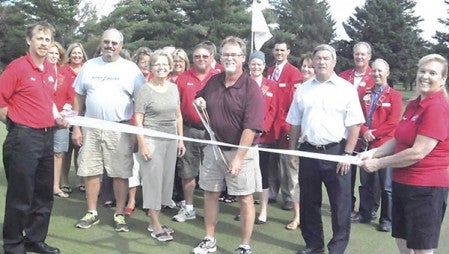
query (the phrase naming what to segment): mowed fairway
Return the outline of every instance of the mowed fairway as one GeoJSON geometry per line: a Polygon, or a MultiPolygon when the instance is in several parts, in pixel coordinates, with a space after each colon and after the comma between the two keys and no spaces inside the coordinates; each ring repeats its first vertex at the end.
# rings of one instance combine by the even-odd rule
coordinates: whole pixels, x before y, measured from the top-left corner
{"type": "MultiPolygon", "coordinates": [[[[52,245],[59,247],[63,253],[174,253],[190,253],[192,249],[204,235],[202,201],[202,191],[196,191],[195,206],[197,210],[197,219],[183,223],[171,222],[171,217],[177,213],[177,209],[163,210],[161,217],[163,223],[175,229],[174,241],[167,243],[160,243],[150,237],[146,229],[149,220],[141,209],[137,209],[128,220],[131,230],[127,233],[117,233],[112,229],[113,222],[112,218],[114,210],[104,208],[100,205],[98,209],[100,214],[100,223],[89,229],[78,229],[74,228],[75,221],[83,216],[86,210],[84,194],[74,190],[70,198],[55,198],[54,205],[47,242],[52,245]]],[[[268,222],[264,225],[255,225],[251,245],[255,253],[292,254],[305,246],[299,231],[289,231],[284,229],[285,224],[289,222],[292,215],[291,211],[284,211],[280,209],[280,199],[277,204],[270,204],[269,209],[268,222]]],[[[382,233],[375,230],[377,222],[370,224],[352,224],[350,241],[346,253],[350,254],[393,253],[398,253],[394,240],[389,233],[382,233]]],[[[233,221],[234,215],[238,213],[238,207],[236,203],[230,204],[219,203],[221,211],[216,229],[216,237],[218,241],[218,253],[235,253],[234,249],[238,246],[240,238],[239,222],[233,221]]],[[[331,238],[330,210],[327,196],[323,195],[323,206],[322,211],[326,243],[331,238]]],[[[441,231],[440,246],[436,253],[449,253],[449,220],[446,215],[441,231]]],[[[3,220],[6,189],[6,182],[3,167],[1,163],[0,184],[0,226],[3,226],[3,220]]],[[[3,124],[0,124],[0,141],[3,142],[6,132],[3,124]]],[[[72,171],[72,185],[74,184],[73,173],[72,171]]]]}

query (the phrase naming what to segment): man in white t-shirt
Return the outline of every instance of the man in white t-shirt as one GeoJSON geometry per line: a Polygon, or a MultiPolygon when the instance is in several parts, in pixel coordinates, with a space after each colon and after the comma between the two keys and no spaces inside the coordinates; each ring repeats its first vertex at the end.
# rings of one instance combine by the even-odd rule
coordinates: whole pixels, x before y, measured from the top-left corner
{"type": "MultiPolygon", "coordinates": [[[[133,113],[133,96],[145,81],[144,77],[135,63],[121,58],[119,54],[123,45],[123,36],[121,32],[112,28],[103,33],[101,44],[102,55],[86,62],[80,71],[74,84],[76,93],[74,104],[74,110],[78,110],[80,114],[87,117],[123,123],[128,123],[133,113]]],[[[80,150],[78,175],[84,177],[86,189],[87,209],[87,214],[74,225],[78,228],[88,228],[100,221],[97,210],[97,204],[103,170],[113,179],[114,194],[116,201],[116,211],[114,215],[115,228],[116,232],[128,232],[129,228],[125,220],[124,209],[128,191],[128,178],[132,176],[133,159],[132,155],[134,150],[135,138],[132,134],[89,128],[85,128],[81,131],[80,127],[74,125],[72,139],[75,144],[82,146],[80,150]]]]}

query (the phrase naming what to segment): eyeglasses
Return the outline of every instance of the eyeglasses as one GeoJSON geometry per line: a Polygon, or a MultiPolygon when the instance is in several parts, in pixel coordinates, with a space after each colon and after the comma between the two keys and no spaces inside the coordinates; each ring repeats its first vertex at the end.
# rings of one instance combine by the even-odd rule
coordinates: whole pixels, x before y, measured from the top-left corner
{"type": "Polygon", "coordinates": [[[119,43],[119,42],[108,40],[103,40],[103,43],[107,45],[112,44],[113,46],[117,46],[119,43]]]}
{"type": "Polygon", "coordinates": [[[202,59],[200,58],[204,59],[207,59],[211,56],[207,55],[194,55],[194,58],[197,59],[202,59]]]}
{"type": "Polygon", "coordinates": [[[163,63],[156,63],[158,64],[153,64],[152,67],[169,67],[169,64],[163,63]]]}
{"type": "Polygon", "coordinates": [[[242,56],[244,54],[230,53],[224,53],[220,55],[222,56],[221,57],[225,58],[230,57],[234,58],[242,56]]]}

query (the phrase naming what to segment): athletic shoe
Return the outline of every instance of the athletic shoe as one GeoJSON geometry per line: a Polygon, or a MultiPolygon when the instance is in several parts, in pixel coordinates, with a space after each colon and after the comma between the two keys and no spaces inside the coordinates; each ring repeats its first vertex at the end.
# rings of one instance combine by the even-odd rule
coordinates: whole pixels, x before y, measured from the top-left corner
{"type": "Polygon", "coordinates": [[[184,222],[187,220],[191,220],[196,219],[196,214],[195,210],[189,211],[185,208],[187,207],[181,207],[177,215],[173,216],[173,219],[179,222],[184,222]]]}
{"type": "Polygon", "coordinates": [[[125,215],[121,214],[116,214],[115,216],[114,214],[115,230],[117,232],[128,232],[129,230],[129,228],[127,224],[126,223],[125,219],[125,215]]]}
{"type": "Polygon", "coordinates": [[[91,227],[91,226],[96,224],[100,221],[98,215],[94,215],[93,213],[89,212],[87,212],[85,216],[83,218],[76,222],[75,227],[78,228],[86,229],[91,227]]]}
{"type": "Polygon", "coordinates": [[[193,249],[193,253],[196,254],[205,254],[209,253],[216,252],[217,248],[216,245],[216,241],[214,238],[213,242],[211,239],[205,238],[198,244],[198,246],[193,249]]]}
{"type": "Polygon", "coordinates": [[[240,247],[236,249],[236,254],[252,254],[252,251],[249,247],[248,249],[241,247],[240,247]]]}

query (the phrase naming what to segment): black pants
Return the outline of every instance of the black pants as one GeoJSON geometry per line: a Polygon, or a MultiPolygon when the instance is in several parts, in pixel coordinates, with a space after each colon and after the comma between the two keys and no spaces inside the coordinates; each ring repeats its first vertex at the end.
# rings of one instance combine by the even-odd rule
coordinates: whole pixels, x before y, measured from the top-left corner
{"type": "Polygon", "coordinates": [[[41,129],[39,130],[16,126],[11,126],[3,145],[3,160],[5,172],[7,180],[7,189],[4,220],[3,225],[3,246],[5,253],[25,253],[24,246],[24,242],[42,242],[46,239],[53,202],[54,156],[53,149],[53,131],[50,129],[41,129]]]}
{"type": "MultiPolygon", "coordinates": [[[[333,235],[327,246],[330,254],[339,254],[344,253],[349,240],[350,230],[351,198],[351,175],[349,171],[346,175],[336,174],[337,163],[326,161],[300,157],[299,177],[300,193],[300,210],[301,232],[307,246],[311,248],[324,248],[324,235],[321,215],[322,195],[322,182],[325,185],[329,199],[331,208],[332,227],[333,235]]],[[[299,150],[318,153],[339,155],[343,153],[345,143],[344,142],[323,151],[320,151],[310,147],[302,145],[299,150]]]]}
{"type": "Polygon", "coordinates": [[[376,194],[376,188],[380,188],[381,196],[381,212],[380,216],[379,223],[392,221],[392,168],[385,168],[372,173],[368,173],[363,170],[360,171],[360,176],[361,186],[359,187],[360,197],[360,204],[359,211],[362,216],[367,219],[371,217],[371,211],[375,210],[376,194]],[[375,184],[376,176],[377,175],[379,180],[379,184],[375,184]]]}

